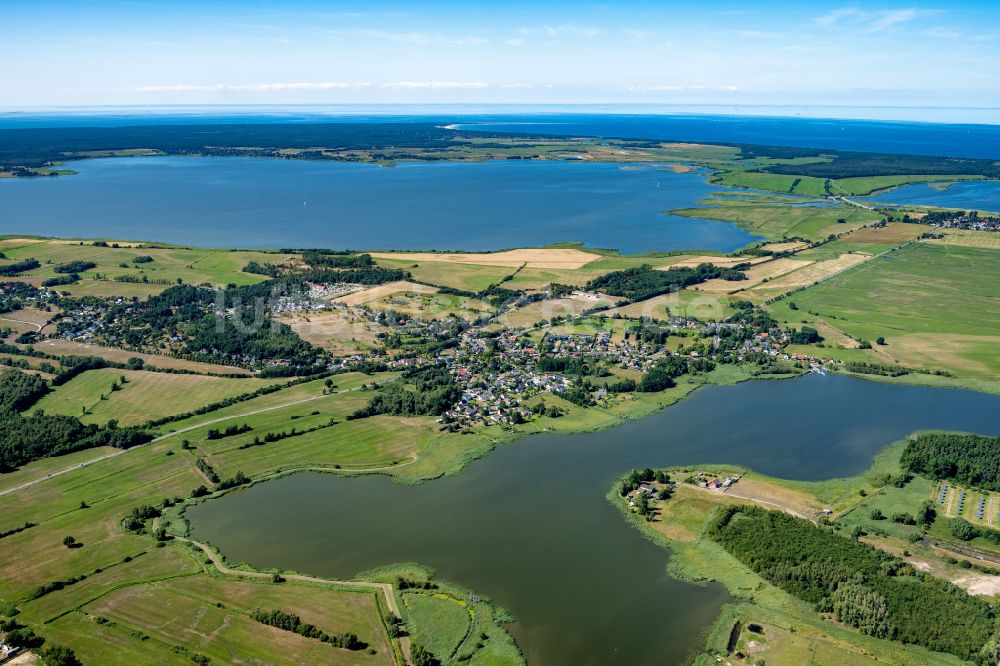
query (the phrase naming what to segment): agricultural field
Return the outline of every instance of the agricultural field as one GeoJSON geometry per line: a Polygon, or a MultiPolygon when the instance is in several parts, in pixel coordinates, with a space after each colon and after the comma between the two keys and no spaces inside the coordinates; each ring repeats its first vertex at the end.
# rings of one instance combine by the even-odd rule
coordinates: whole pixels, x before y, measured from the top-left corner
{"type": "Polygon", "coordinates": [[[1000,295],[991,281],[981,279],[1000,270],[1000,251],[917,242],[874,259],[770,305],[769,309],[780,322],[821,322],[854,338],[874,343],[877,338],[884,337],[886,345],[878,345],[880,354],[903,366],[946,370],[961,376],[995,376],[1000,370],[1000,359],[995,352],[1000,339],[997,334],[1000,295]]]}
{"type": "Polygon", "coordinates": [[[500,323],[507,326],[524,328],[536,325],[543,320],[547,321],[557,317],[578,317],[588,310],[600,307],[608,308],[617,304],[621,299],[605,295],[575,292],[570,295],[562,298],[541,300],[504,313],[499,319],[500,323]]]}
{"type": "Polygon", "coordinates": [[[206,283],[221,286],[231,283],[239,285],[259,283],[266,277],[243,272],[243,267],[250,261],[279,264],[292,256],[262,252],[182,248],[155,244],[116,242],[119,247],[95,247],[92,242],[51,239],[7,239],[3,252],[9,260],[37,259],[43,266],[16,278],[38,285],[44,279],[60,275],[53,270],[59,265],[79,261],[91,262],[97,266],[79,273],[82,279],[78,284],[62,285],[58,288],[73,295],[114,296],[145,296],[159,292],[180,280],[188,284],[206,283]],[[125,277],[129,282],[115,281],[125,277]]]}
{"type": "Polygon", "coordinates": [[[403,315],[428,321],[444,319],[450,317],[461,317],[472,321],[486,313],[492,312],[493,308],[487,303],[481,300],[453,294],[431,293],[420,291],[398,291],[380,298],[366,301],[362,304],[372,310],[384,312],[395,312],[403,315]]]}
{"type": "Polygon", "coordinates": [[[78,416],[86,423],[104,423],[114,418],[122,426],[139,424],[146,421],[181,413],[233,396],[252,391],[280,381],[249,378],[227,378],[198,375],[112,369],[89,370],[58,387],[34,405],[33,411],[43,411],[48,414],[78,416]]]}
{"type": "Polygon", "coordinates": [[[712,183],[726,186],[762,190],[813,197],[822,197],[826,195],[826,180],[813,177],[805,177],[749,171],[724,171],[713,177],[712,183]]]}
{"type": "Polygon", "coordinates": [[[423,294],[434,294],[439,290],[435,287],[404,281],[397,281],[361,290],[333,299],[337,303],[352,306],[367,305],[398,293],[423,294]]]}
{"type": "Polygon", "coordinates": [[[955,229],[944,229],[940,231],[945,238],[927,241],[934,244],[955,245],[969,247],[1000,250],[1000,235],[991,232],[955,229]]]}
{"type": "Polygon", "coordinates": [[[433,260],[423,260],[419,262],[398,259],[395,253],[380,254],[376,263],[387,268],[396,268],[410,272],[416,280],[426,283],[470,291],[477,292],[500,282],[515,272],[517,268],[498,265],[453,262],[433,260]]]}
{"type": "Polygon", "coordinates": [[[283,317],[282,321],[290,326],[295,333],[308,342],[328,350],[333,354],[342,355],[367,352],[374,348],[379,340],[379,335],[387,335],[392,331],[389,327],[371,321],[365,316],[352,308],[344,306],[321,312],[296,313],[283,317]]]}
{"type": "Polygon", "coordinates": [[[205,374],[237,374],[252,375],[251,371],[239,367],[196,361],[180,358],[140,352],[136,352],[93,344],[62,339],[46,339],[33,345],[36,350],[56,356],[96,356],[117,363],[127,363],[130,359],[137,358],[141,359],[145,365],[160,368],[182,370],[205,374]]]}
{"type": "Polygon", "coordinates": [[[540,268],[572,270],[580,268],[598,259],[599,255],[572,248],[539,248],[510,250],[488,253],[433,253],[429,252],[411,253],[402,252],[390,253],[371,253],[376,259],[390,259],[404,262],[419,263],[423,262],[504,267],[509,268],[540,268]]]}
{"type": "Polygon", "coordinates": [[[830,180],[830,191],[835,194],[845,194],[849,196],[864,196],[886,190],[890,190],[903,185],[917,183],[947,184],[962,180],[978,180],[983,178],[982,176],[970,175],[957,175],[937,178],[918,175],[896,175],[892,176],[853,177],[830,180]]]}
{"type": "Polygon", "coordinates": [[[685,289],[680,291],[661,295],[605,311],[601,315],[611,317],[618,315],[629,318],[648,317],[656,319],[668,319],[672,317],[683,317],[692,316],[700,319],[715,320],[724,318],[733,312],[732,303],[738,296],[685,289]]]}
{"type": "Polygon", "coordinates": [[[755,302],[764,301],[799,288],[815,284],[867,261],[871,256],[859,253],[846,253],[837,257],[818,261],[809,261],[806,254],[798,255],[802,258],[794,261],[797,265],[791,270],[773,275],[765,275],[760,279],[751,283],[742,295],[755,302]]]}
{"type": "Polygon", "coordinates": [[[871,224],[882,218],[879,213],[848,205],[809,205],[807,201],[794,206],[783,203],[760,202],[755,198],[716,197],[700,202],[706,206],[669,211],[674,215],[729,221],[750,232],[759,234],[769,241],[782,241],[786,239],[799,238],[811,241],[823,240],[832,234],[839,234],[871,224]]]}
{"type": "Polygon", "coordinates": [[[769,261],[758,262],[745,271],[746,280],[732,281],[717,278],[691,287],[692,290],[709,293],[733,293],[751,290],[762,283],[771,281],[791,273],[796,272],[814,263],[808,260],[787,258],[780,258],[769,261]]]}
{"type": "MultiPolygon", "coordinates": [[[[45,635],[53,641],[72,644],[80,657],[94,663],[187,663],[199,653],[221,663],[265,656],[273,662],[297,661],[354,664],[396,663],[396,650],[380,619],[384,611],[372,591],[351,591],[333,584],[287,582],[280,585],[261,580],[247,580],[217,571],[176,540],[159,549],[148,534],[128,532],[119,520],[138,504],[159,505],[163,497],[185,497],[206,479],[194,464],[200,454],[223,475],[239,471],[264,477],[278,469],[320,466],[333,471],[339,466],[364,469],[407,461],[436,437],[436,429],[424,425],[425,420],[385,417],[339,424],[327,430],[247,449],[238,449],[243,438],[206,439],[207,429],[228,413],[232,423],[249,424],[256,434],[341,419],[368,400],[364,392],[356,391],[362,384],[394,376],[390,373],[379,377],[345,374],[336,378],[340,394],[325,395],[323,380],[301,384],[171,425],[195,442],[190,453],[180,448],[181,434],[123,453],[113,449],[95,449],[33,462],[4,478],[0,492],[78,462],[85,463],[111,452],[120,453],[11,494],[0,494],[1,531],[31,522],[37,525],[6,537],[0,555],[0,603],[18,603],[21,621],[46,625],[45,635]],[[344,650],[253,622],[247,613],[260,607],[294,612],[328,632],[354,631],[368,647],[361,651],[344,650]],[[85,578],[32,600],[27,599],[38,586],[72,576],[85,578]],[[61,544],[65,535],[72,534],[80,547],[68,548],[61,544]],[[100,659],[109,644],[117,647],[111,660],[100,659]]],[[[520,663],[517,651],[506,632],[481,615],[476,629],[494,636],[479,658],[495,653],[520,663]]]]}

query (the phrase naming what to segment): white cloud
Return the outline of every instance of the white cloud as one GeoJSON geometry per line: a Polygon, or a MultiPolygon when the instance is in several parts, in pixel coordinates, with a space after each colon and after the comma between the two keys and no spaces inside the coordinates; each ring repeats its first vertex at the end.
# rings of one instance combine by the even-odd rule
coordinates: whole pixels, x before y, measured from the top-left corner
{"type": "Polygon", "coordinates": [[[189,84],[171,85],[149,85],[137,87],[136,90],[142,92],[150,92],[235,91],[265,92],[274,91],[329,90],[351,89],[355,88],[359,89],[371,87],[371,83],[321,82],[290,82],[286,83],[230,84],[194,85],[189,84]]]}
{"type": "Polygon", "coordinates": [[[631,92],[664,92],[687,91],[713,91],[734,92],[740,90],[739,86],[732,85],[724,86],[694,85],[640,85],[638,86],[631,86],[627,89],[631,92]]]}
{"type": "MultiPolygon", "coordinates": [[[[431,43],[435,40],[433,36],[424,33],[414,32],[390,32],[381,30],[363,29],[345,31],[356,36],[396,42],[426,45],[431,43]]],[[[332,31],[335,32],[344,32],[342,31],[332,31]]]]}
{"type": "Polygon", "coordinates": [[[536,87],[532,84],[522,83],[508,83],[500,86],[501,88],[506,89],[526,89],[536,87]]]}
{"type": "Polygon", "coordinates": [[[392,82],[383,84],[383,88],[418,89],[481,89],[489,87],[489,84],[485,82],[461,82],[439,81],[404,81],[402,82],[392,82]]]}
{"type": "Polygon", "coordinates": [[[589,39],[597,36],[602,33],[600,29],[570,24],[564,24],[560,25],[549,25],[534,27],[522,27],[518,30],[519,34],[529,37],[545,37],[549,38],[570,37],[583,37],[589,39]]]}
{"type": "Polygon", "coordinates": [[[513,37],[504,40],[504,44],[510,46],[519,46],[523,45],[525,40],[523,38],[513,37]]]}
{"type": "Polygon", "coordinates": [[[877,32],[882,31],[923,18],[937,14],[937,10],[910,8],[875,10],[868,10],[853,6],[832,10],[816,18],[815,22],[821,26],[838,26],[858,29],[864,32],[877,32]]]}

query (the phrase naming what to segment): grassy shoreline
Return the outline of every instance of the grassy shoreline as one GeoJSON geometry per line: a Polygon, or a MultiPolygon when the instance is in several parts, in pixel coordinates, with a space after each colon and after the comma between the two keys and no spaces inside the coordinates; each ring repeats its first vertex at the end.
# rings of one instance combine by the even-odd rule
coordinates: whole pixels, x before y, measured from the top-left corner
{"type": "MultiPolygon", "coordinates": [[[[967,664],[959,658],[918,647],[874,638],[822,618],[811,605],[793,597],[764,580],[705,535],[704,531],[718,511],[729,502],[755,502],[741,498],[719,499],[705,491],[695,491],[683,483],[662,506],[678,513],[663,517],[658,514],[651,523],[629,508],[620,495],[617,481],[605,495],[606,500],[618,508],[624,520],[650,541],[670,551],[667,571],[677,579],[696,584],[721,583],[733,598],[703,635],[703,648],[692,660],[698,666],[709,666],[732,652],[731,636],[741,635],[740,646],[746,646],[746,624],[764,625],[774,644],[768,648],[774,657],[765,654],[768,664],[793,664],[802,662],[789,659],[794,652],[801,660],[809,647],[840,655],[835,663],[853,664],[872,663],[967,664]],[[668,536],[662,523],[678,521],[701,526],[693,538],[668,536]],[[712,498],[715,504],[698,505],[699,493],[712,498]],[[679,502],[685,506],[672,508],[671,504],[679,502]]],[[[832,521],[836,522],[881,496],[887,487],[881,478],[900,472],[899,457],[906,443],[905,439],[888,444],[878,452],[869,467],[856,475],[817,482],[799,481],[766,476],[740,465],[691,465],[665,469],[675,481],[692,469],[721,474],[738,472],[744,476],[737,486],[752,477],[756,482],[810,496],[833,508],[832,521]]],[[[924,557],[928,550],[911,545],[916,558],[924,557]]],[[[752,655],[744,661],[731,658],[731,663],[752,664],[752,655]]],[[[877,545],[882,537],[872,537],[877,545]]]]}

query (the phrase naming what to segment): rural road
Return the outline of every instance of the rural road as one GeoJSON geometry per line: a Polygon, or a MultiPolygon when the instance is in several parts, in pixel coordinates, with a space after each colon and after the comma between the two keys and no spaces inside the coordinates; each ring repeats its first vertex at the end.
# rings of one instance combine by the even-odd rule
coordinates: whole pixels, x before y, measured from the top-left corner
{"type": "Polygon", "coordinates": [[[360,390],[360,387],[307,398],[243,413],[219,418],[188,427],[162,435],[145,444],[127,449],[118,450],[54,472],[10,488],[0,491],[0,496],[20,491],[52,478],[66,474],[73,471],[144,447],[192,430],[224,421],[246,417],[295,405],[309,402],[348,392],[360,390]]]}
{"type": "Polygon", "coordinates": [[[0,321],[7,321],[34,326],[36,327],[37,331],[41,332],[43,325],[33,322],[15,319],[10,318],[6,318],[0,317],[0,321]]]}

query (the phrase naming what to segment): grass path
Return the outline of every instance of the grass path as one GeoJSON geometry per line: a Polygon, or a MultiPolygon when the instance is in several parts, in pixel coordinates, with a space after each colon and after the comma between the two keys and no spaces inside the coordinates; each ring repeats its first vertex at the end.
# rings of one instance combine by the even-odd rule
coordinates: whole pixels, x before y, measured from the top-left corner
{"type": "Polygon", "coordinates": [[[7,321],[34,326],[35,326],[38,332],[40,332],[44,326],[44,325],[33,322],[15,319],[9,318],[0,317],[0,321],[7,321]]]}
{"type": "MultiPolygon", "coordinates": [[[[365,581],[344,581],[327,579],[297,574],[282,574],[283,578],[291,581],[326,584],[332,584],[366,590],[379,590],[384,594],[387,607],[398,617],[402,617],[398,603],[391,584],[365,581]]],[[[228,576],[246,577],[262,579],[272,579],[272,574],[262,572],[241,570],[228,567],[224,562],[221,556],[207,545],[188,537],[176,536],[177,540],[191,544],[199,548],[211,559],[212,563],[219,572],[228,576]]]]}

